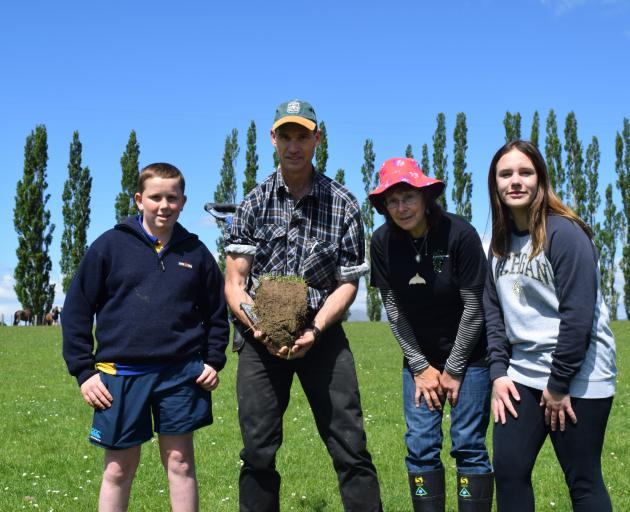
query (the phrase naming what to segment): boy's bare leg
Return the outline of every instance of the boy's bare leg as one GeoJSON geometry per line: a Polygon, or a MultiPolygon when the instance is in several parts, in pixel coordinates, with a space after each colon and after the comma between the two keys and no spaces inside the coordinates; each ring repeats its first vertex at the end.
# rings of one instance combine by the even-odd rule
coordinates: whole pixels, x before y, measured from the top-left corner
{"type": "Polygon", "coordinates": [[[127,512],[131,487],[140,458],[141,450],[141,446],[139,445],[127,449],[119,450],[105,449],[104,471],[99,498],[99,512],[127,512]]]}
{"type": "Polygon", "coordinates": [[[173,512],[197,512],[199,505],[197,485],[194,455],[193,432],[180,435],[159,435],[159,440],[161,459],[168,476],[171,504],[173,512]]]}

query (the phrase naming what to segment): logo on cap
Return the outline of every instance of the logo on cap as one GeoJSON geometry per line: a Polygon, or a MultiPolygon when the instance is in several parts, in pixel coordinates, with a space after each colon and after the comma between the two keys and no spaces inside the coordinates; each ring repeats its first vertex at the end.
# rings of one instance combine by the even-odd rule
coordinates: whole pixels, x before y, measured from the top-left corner
{"type": "Polygon", "coordinates": [[[286,110],[287,114],[298,114],[300,111],[300,106],[301,108],[300,102],[296,101],[292,101],[287,104],[287,106],[286,110]]]}

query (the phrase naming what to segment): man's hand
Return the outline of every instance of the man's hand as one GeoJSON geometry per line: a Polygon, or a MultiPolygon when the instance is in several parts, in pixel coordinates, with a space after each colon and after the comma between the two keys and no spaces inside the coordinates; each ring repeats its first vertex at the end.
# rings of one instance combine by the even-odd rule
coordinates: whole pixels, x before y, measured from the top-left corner
{"type": "Polygon", "coordinates": [[[431,366],[429,366],[419,373],[414,375],[414,379],[416,387],[415,396],[415,403],[416,407],[420,407],[420,399],[422,395],[430,412],[436,409],[441,410],[444,399],[444,392],[440,383],[440,371],[431,366]]]}
{"type": "Polygon", "coordinates": [[[106,386],[102,382],[99,374],[97,373],[85,381],[80,387],[82,395],[86,403],[95,409],[107,409],[111,406],[113,399],[106,386]]]}
{"type": "Polygon", "coordinates": [[[462,377],[449,374],[445,369],[440,376],[440,384],[442,388],[446,393],[446,398],[451,406],[452,407],[456,406],[458,400],[462,377]]]}
{"type": "Polygon", "coordinates": [[[543,391],[539,405],[545,408],[545,423],[555,432],[559,425],[560,431],[565,431],[566,417],[567,415],[575,425],[577,422],[577,416],[572,408],[571,399],[569,394],[560,394],[545,388],[543,391]]]}
{"type": "Polygon", "coordinates": [[[200,387],[206,391],[210,391],[214,390],[218,387],[219,383],[219,379],[218,372],[214,368],[209,365],[204,363],[204,369],[200,376],[197,378],[196,382],[200,387]]]}
{"type": "Polygon", "coordinates": [[[290,348],[289,358],[303,358],[306,354],[313,346],[315,343],[316,339],[314,330],[312,328],[308,328],[304,330],[299,338],[295,340],[294,345],[290,348]]]}
{"type": "Polygon", "coordinates": [[[512,380],[508,376],[498,378],[493,381],[492,398],[491,400],[494,419],[495,424],[501,421],[501,425],[506,423],[506,409],[515,418],[519,417],[512,403],[511,398],[517,401],[520,401],[520,396],[512,380]]]}

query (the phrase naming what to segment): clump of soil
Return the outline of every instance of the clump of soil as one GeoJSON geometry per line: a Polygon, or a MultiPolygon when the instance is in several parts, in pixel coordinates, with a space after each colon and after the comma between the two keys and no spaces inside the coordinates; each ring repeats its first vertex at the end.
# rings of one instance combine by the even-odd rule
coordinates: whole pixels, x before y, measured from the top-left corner
{"type": "Polygon", "coordinates": [[[266,342],[277,348],[285,346],[291,347],[300,333],[308,324],[308,314],[307,285],[301,278],[294,276],[266,276],[261,278],[259,285],[256,289],[254,310],[258,320],[257,329],[261,330],[266,336],[266,342]]]}

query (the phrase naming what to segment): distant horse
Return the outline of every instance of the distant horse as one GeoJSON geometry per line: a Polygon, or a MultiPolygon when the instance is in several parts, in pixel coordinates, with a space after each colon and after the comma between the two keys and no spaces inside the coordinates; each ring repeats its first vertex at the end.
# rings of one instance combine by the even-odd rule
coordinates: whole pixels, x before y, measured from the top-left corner
{"type": "Polygon", "coordinates": [[[15,311],[13,323],[14,326],[18,325],[21,321],[32,325],[34,319],[32,313],[30,309],[26,309],[22,310],[15,311]]]}
{"type": "Polygon", "coordinates": [[[63,307],[55,306],[52,310],[51,312],[53,317],[53,325],[58,325],[60,322],[60,318],[63,307]]]}
{"type": "Polygon", "coordinates": [[[49,325],[47,326],[56,325],[59,323],[60,314],[62,310],[63,309],[57,306],[50,311],[52,312],[47,313],[44,318],[44,325],[49,325]]]}

